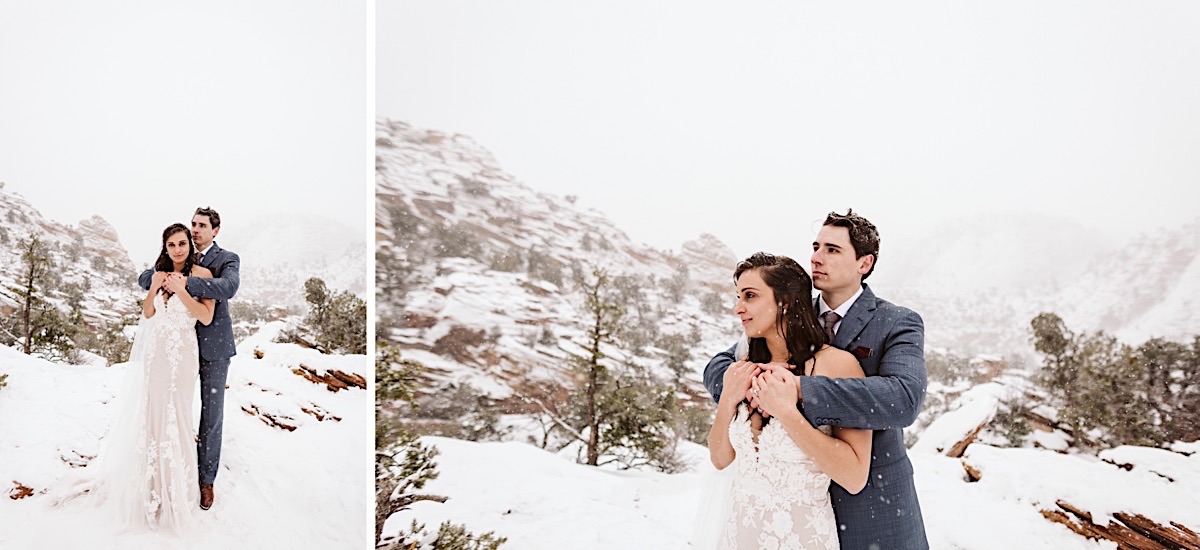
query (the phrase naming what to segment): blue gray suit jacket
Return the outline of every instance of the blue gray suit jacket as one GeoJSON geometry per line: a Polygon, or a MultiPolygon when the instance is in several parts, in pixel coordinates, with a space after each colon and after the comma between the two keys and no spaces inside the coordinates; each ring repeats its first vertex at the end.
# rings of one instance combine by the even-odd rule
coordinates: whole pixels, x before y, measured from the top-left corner
{"type": "MultiPolygon", "coordinates": [[[[240,282],[240,259],[234,252],[220,248],[215,241],[199,264],[209,269],[213,274],[213,278],[188,277],[187,292],[196,298],[210,298],[216,300],[213,318],[209,325],[204,325],[198,322],[196,326],[201,360],[208,361],[228,359],[236,355],[236,345],[234,338],[231,318],[229,313],[228,302],[237,292],[240,282]]],[[[154,269],[146,269],[139,277],[139,285],[145,290],[149,289],[154,269]]]]}
{"type": "MultiPolygon", "coordinates": [[[[852,495],[834,482],[830,491],[838,523],[842,549],[928,549],[928,545],[913,478],[913,469],[906,452],[902,429],[915,421],[923,401],[927,384],[923,348],[924,323],[917,313],[876,297],[869,287],[864,285],[863,292],[848,311],[838,330],[833,346],[855,354],[867,378],[833,380],[822,376],[800,376],[802,398],[801,411],[813,426],[826,425],[874,430],[871,465],[866,487],[858,495],[852,495]]],[[[715,399],[719,400],[725,369],[733,362],[735,346],[715,356],[705,368],[705,385],[715,399]]]]}

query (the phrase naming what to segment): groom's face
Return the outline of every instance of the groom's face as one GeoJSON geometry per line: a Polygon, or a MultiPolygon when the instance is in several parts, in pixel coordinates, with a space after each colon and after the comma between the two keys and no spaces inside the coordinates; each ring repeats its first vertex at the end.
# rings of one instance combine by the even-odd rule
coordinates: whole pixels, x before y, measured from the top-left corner
{"type": "Polygon", "coordinates": [[[813,253],[811,257],[812,278],[814,287],[824,292],[833,292],[854,288],[861,283],[861,277],[869,268],[869,262],[872,258],[868,255],[860,259],[856,258],[856,254],[851,242],[848,228],[826,225],[820,230],[813,244],[813,253]]]}
{"type": "Polygon", "coordinates": [[[197,250],[205,250],[214,239],[220,228],[213,228],[207,215],[194,215],[192,222],[192,232],[193,240],[197,250]]]}

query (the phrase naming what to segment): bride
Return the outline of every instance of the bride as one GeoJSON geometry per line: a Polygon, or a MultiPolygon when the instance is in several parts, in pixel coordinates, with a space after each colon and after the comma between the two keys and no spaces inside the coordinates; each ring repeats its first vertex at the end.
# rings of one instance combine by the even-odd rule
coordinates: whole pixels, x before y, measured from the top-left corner
{"type": "Polygon", "coordinates": [[[143,320],[139,326],[118,401],[120,408],[110,429],[105,449],[97,461],[96,491],[124,522],[132,526],[178,531],[188,523],[198,500],[197,458],[193,417],[193,399],[199,370],[198,347],[195,326],[197,321],[206,325],[212,321],[214,301],[210,299],[195,299],[186,292],[186,276],[211,277],[209,270],[193,263],[193,244],[191,234],[186,225],[175,223],[164,230],[161,251],[155,265],[155,273],[148,293],[143,303],[143,320]]]}
{"type": "Polygon", "coordinates": [[[798,263],[789,258],[759,252],[737,265],[734,276],[738,298],[735,313],[741,318],[748,344],[723,376],[724,387],[708,440],[711,461],[718,470],[734,465],[729,505],[718,545],[723,548],[803,548],[838,549],[838,531],[828,491],[831,479],[851,493],[858,493],[866,484],[870,462],[871,431],[812,426],[797,409],[798,396],[794,377],[781,372],[780,365],[799,377],[817,375],[832,378],[859,378],[865,376],[853,355],[827,345],[813,308],[811,279],[798,263]]]}

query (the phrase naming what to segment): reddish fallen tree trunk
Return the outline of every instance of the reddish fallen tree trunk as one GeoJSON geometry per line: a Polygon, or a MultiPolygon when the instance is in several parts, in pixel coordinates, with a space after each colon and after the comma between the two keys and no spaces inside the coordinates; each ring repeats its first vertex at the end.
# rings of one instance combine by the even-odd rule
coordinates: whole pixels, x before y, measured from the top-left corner
{"type": "Polygon", "coordinates": [[[990,423],[990,419],[980,424],[951,447],[945,454],[950,457],[955,458],[961,458],[965,452],[966,448],[974,441],[982,429],[990,423]]]}
{"type": "Polygon", "coordinates": [[[1104,526],[1093,523],[1093,514],[1059,499],[1056,503],[1061,510],[1041,510],[1042,515],[1050,520],[1064,525],[1079,535],[1092,539],[1102,539],[1115,542],[1120,550],[1159,550],[1163,549],[1200,550],[1200,537],[1193,531],[1175,522],[1165,526],[1141,515],[1118,512],[1112,515],[1118,521],[1110,521],[1104,526]]]}

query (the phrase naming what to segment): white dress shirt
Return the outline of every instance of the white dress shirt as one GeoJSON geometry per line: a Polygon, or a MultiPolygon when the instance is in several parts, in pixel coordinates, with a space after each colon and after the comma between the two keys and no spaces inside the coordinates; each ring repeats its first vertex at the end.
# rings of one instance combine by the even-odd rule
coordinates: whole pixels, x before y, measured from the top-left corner
{"type": "Polygon", "coordinates": [[[833,311],[839,315],[839,319],[833,328],[835,335],[849,310],[856,301],[861,295],[864,288],[860,285],[858,291],[836,309],[832,308],[827,304],[822,295],[818,300],[818,321],[823,328],[825,321],[822,315],[828,311],[833,311]]]}

